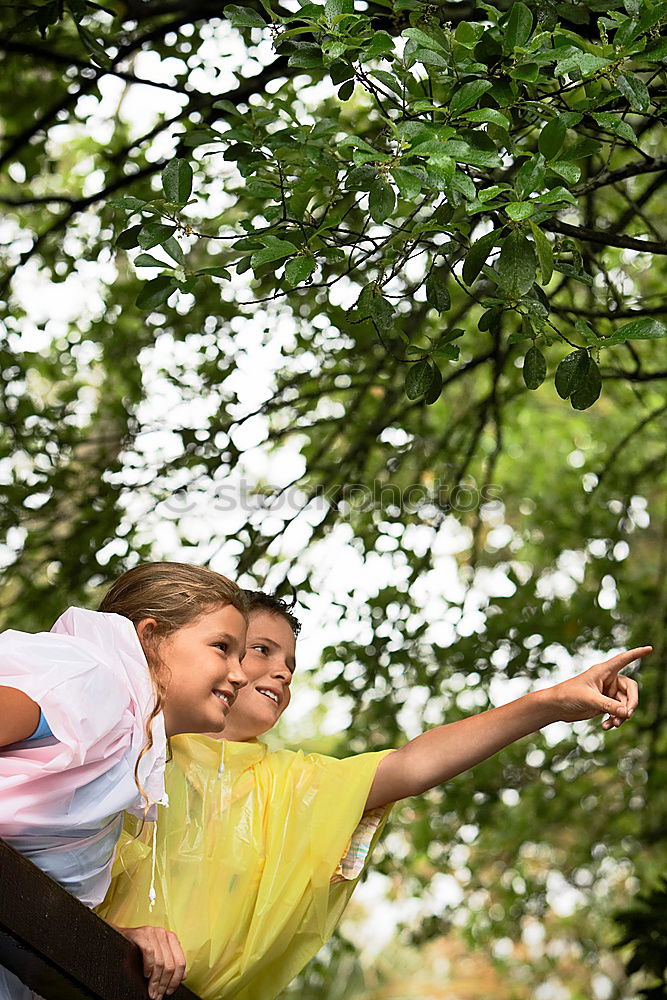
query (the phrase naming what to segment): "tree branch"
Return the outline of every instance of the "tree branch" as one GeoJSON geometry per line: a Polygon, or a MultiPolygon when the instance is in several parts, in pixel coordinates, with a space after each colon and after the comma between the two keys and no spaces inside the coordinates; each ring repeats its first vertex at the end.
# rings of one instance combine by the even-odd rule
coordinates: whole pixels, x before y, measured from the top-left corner
{"type": "MultiPolygon", "coordinates": [[[[130,173],[123,175],[92,194],[81,198],[67,198],[67,196],[55,196],[55,200],[62,200],[69,204],[69,208],[64,212],[46,229],[36,236],[31,247],[22,254],[18,262],[8,273],[0,284],[0,291],[5,292],[17,270],[30,260],[39,249],[47,237],[67,225],[73,217],[96,203],[144,178],[151,176],[162,170],[170,158],[162,158],[130,173]]],[[[243,81],[238,88],[221,95],[207,95],[209,100],[244,100],[261,88],[269,80],[282,73],[285,60],[281,57],[260,73],[243,81]]],[[[179,114],[161,125],[158,131],[161,131],[174,121],[188,114],[191,109],[187,106],[179,114]]]]}
{"type": "Polygon", "coordinates": [[[667,256],[667,243],[651,241],[617,235],[584,227],[573,226],[558,220],[542,222],[542,228],[548,231],[573,237],[582,241],[604,246],[635,250],[640,252],[653,253],[667,256]]]}
{"type": "Polygon", "coordinates": [[[0,38],[0,51],[10,54],[33,56],[41,62],[49,62],[63,66],[72,66],[94,72],[96,77],[107,75],[113,75],[129,83],[149,86],[182,94],[188,97],[188,92],[175,85],[138,77],[132,73],[111,67],[101,70],[90,62],[71,54],[58,52],[45,46],[41,46],[0,38]]]}
{"type": "Polygon", "coordinates": [[[601,369],[601,375],[604,380],[618,380],[622,379],[631,382],[640,382],[656,380],[663,380],[667,379],[667,370],[650,372],[634,371],[629,372],[613,368],[608,369],[601,369]]]}
{"type": "Polygon", "coordinates": [[[614,170],[605,171],[597,177],[583,183],[573,189],[573,194],[578,196],[616,182],[647,173],[659,171],[667,169],[667,157],[653,158],[640,163],[636,162],[614,170]]]}

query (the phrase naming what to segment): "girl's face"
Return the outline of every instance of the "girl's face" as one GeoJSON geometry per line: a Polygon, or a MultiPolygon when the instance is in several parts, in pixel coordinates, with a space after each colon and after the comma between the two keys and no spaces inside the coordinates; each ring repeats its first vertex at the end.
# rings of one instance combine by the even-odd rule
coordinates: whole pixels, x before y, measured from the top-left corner
{"type": "MultiPolygon", "coordinates": [[[[220,732],[225,726],[226,718],[238,692],[248,681],[240,664],[245,652],[246,632],[246,621],[243,615],[230,604],[204,613],[192,623],[179,629],[160,642],[158,649],[158,657],[168,669],[166,676],[167,686],[163,711],[167,736],[183,733],[220,732]]],[[[140,641],[150,623],[155,624],[155,619],[145,619],[136,626],[140,641]]]]}
{"type": "Polygon", "coordinates": [[[290,686],[295,669],[295,652],[296,638],[289,624],[282,616],[262,609],[250,612],[243,668],[248,680],[248,685],[241,690],[229,715],[224,733],[221,738],[236,741],[245,741],[261,735],[273,727],[289,704],[291,696],[290,686]]]}

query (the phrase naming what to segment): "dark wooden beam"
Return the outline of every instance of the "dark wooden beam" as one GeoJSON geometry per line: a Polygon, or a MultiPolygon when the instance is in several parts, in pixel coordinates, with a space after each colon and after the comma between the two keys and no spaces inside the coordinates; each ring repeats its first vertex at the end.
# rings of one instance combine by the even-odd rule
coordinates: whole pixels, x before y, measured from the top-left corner
{"type": "MultiPolygon", "coordinates": [[[[31,989],[47,1000],[146,1000],[148,994],[139,949],[103,921],[23,856],[0,839],[0,964],[15,974],[31,989]]],[[[198,1000],[194,993],[181,986],[173,995],[173,1000],[198,1000]]]]}

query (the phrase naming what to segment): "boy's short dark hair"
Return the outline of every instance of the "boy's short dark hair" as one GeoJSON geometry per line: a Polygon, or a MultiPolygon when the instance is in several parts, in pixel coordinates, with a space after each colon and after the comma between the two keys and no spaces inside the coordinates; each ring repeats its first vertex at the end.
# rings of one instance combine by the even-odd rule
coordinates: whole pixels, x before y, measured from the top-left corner
{"type": "Polygon", "coordinates": [[[247,610],[249,615],[256,610],[263,610],[283,618],[290,626],[295,636],[298,636],[303,625],[292,612],[295,603],[295,599],[290,603],[274,594],[270,594],[259,590],[245,590],[244,595],[247,602],[247,610]]]}

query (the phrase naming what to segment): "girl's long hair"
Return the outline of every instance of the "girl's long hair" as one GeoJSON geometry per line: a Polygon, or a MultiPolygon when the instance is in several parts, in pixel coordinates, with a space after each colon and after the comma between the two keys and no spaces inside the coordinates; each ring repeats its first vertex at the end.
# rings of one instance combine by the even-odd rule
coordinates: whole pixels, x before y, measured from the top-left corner
{"type": "Polygon", "coordinates": [[[145,629],[140,641],[145,654],[155,691],[155,704],[145,723],[146,741],[138,757],[134,771],[135,782],[146,804],[146,813],[149,807],[148,798],[139,780],[138,773],[141,760],[153,745],[152,722],[163,709],[170,672],[158,653],[161,643],[180,628],[192,624],[204,613],[230,605],[247,616],[247,600],[243,591],[233,582],[224,576],[206,568],[183,563],[166,561],[142,563],[123,574],[110,588],[99,605],[98,611],[118,614],[129,619],[136,627],[140,621],[151,617],[157,624],[149,630],[145,629]]]}

